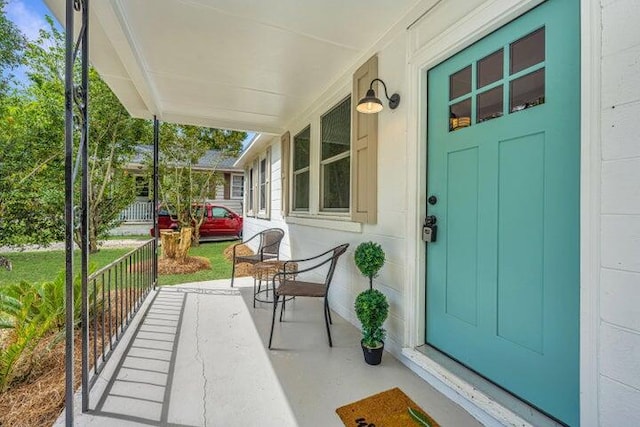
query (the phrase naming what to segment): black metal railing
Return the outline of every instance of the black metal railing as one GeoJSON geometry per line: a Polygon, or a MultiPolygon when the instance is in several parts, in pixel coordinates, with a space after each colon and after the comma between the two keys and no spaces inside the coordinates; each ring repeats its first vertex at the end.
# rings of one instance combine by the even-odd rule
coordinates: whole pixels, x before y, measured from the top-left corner
{"type": "Polygon", "coordinates": [[[82,376],[87,379],[88,387],[84,387],[82,391],[84,399],[88,402],[89,392],[103,369],[105,364],[117,346],[122,336],[140,308],[146,297],[155,286],[154,269],[155,250],[154,245],[156,240],[150,239],[138,247],[92,274],[88,278],[88,295],[89,309],[87,325],[88,329],[88,339],[83,340],[83,350],[88,356],[88,363],[82,365],[82,376]]]}

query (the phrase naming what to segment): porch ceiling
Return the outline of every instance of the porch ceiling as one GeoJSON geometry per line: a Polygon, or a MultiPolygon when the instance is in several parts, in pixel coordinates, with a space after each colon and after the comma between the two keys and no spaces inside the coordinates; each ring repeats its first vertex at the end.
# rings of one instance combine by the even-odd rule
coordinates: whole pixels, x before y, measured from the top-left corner
{"type": "MultiPolygon", "coordinates": [[[[165,0],[103,0],[90,3],[90,61],[134,117],[150,118],[155,114],[165,121],[276,134],[282,132],[288,121],[320,95],[338,76],[349,68],[419,1],[415,0],[165,0]]],[[[64,23],[64,0],[44,0],[60,22],[64,23]]]]}

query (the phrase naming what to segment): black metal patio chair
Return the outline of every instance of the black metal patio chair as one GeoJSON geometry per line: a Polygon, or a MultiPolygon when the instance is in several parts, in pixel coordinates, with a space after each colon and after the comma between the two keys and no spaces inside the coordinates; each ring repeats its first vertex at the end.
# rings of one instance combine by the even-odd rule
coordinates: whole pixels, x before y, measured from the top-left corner
{"type": "Polygon", "coordinates": [[[268,348],[271,349],[277,306],[281,296],[283,300],[280,313],[280,323],[281,321],[287,298],[292,297],[309,297],[324,298],[324,315],[329,344],[332,348],[332,339],[329,325],[332,324],[330,309],[328,301],[328,292],[330,287],[337,262],[340,256],[346,252],[349,244],[343,244],[319,255],[310,258],[285,261],[281,272],[275,274],[273,278],[274,297],[273,306],[273,314],[268,348]],[[323,282],[314,282],[304,280],[305,273],[318,269],[328,264],[328,268],[323,282]],[[310,262],[316,262],[310,267],[303,267],[298,269],[295,276],[287,272],[287,263],[297,263],[298,267],[310,262]],[[275,283],[279,283],[278,287],[275,283]]]}
{"type": "Polygon", "coordinates": [[[279,250],[281,242],[284,236],[284,230],[277,228],[272,228],[261,231],[242,243],[234,245],[233,249],[232,270],[231,287],[233,287],[235,275],[235,265],[241,263],[247,263],[254,264],[272,259],[279,260],[279,250]],[[255,254],[251,255],[237,255],[236,250],[239,245],[247,243],[257,238],[261,239],[260,240],[258,248],[255,254]]]}

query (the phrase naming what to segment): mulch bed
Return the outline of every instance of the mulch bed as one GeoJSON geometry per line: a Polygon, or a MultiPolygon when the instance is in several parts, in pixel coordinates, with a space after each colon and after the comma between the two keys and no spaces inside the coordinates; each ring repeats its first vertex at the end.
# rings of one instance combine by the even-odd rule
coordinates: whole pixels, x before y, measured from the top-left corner
{"type": "Polygon", "coordinates": [[[158,275],[181,274],[188,274],[198,272],[196,271],[211,269],[211,264],[208,258],[197,256],[188,256],[183,263],[175,259],[167,258],[163,257],[158,260],[158,275]]]}

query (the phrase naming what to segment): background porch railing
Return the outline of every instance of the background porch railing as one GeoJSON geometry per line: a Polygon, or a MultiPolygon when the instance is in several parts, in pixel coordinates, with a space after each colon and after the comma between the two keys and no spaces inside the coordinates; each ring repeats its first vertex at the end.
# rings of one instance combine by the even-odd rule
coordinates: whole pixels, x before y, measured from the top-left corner
{"type": "Polygon", "coordinates": [[[129,206],[120,213],[119,219],[125,222],[153,222],[153,201],[135,201],[129,206]]]}
{"type": "Polygon", "coordinates": [[[83,320],[83,328],[87,328],[86,334],[82,334],[89,339],[83,340],[82,359],[83,401],[88,403],[89,392],[103,369],[105,364],[117,346],[124,332],[135,316],[149,292],[154,289],[154,239],[152,239],[92,274],[88,278],[87,286],[88,296],[88,313],[84,313],[83,320]]]}

